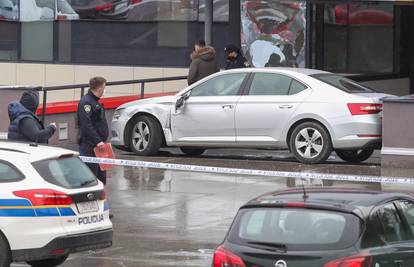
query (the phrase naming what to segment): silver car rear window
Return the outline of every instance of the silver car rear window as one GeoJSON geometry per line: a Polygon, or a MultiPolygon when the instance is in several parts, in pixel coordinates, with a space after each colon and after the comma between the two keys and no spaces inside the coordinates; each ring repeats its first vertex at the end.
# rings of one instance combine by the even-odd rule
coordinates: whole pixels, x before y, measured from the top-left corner
{"type": "Polygon", "coordinates": [[[288,249],[307,250],[315,250],[331,248],[345,248],[350,246],[356,242],[358,238],[360,230],[360,223],[358,218],[350,214],[322,210],[302,209],[280,208],[248,208],[240,211],[229,237],[230,241],[235,243],[247,245],[261,243],[285,245],[288,249]]]}
{"type": "Polygon", "coordinates": [[[376,92],[372,89],[368,87],[343,76],[335,74],[315,74],[313,75],[309,75],[312,77],[323,82],[324,82],[341,90],[350,93],[372,93],[376,92]]]}
{"type": "Polygon", "coordinates": [[[33,166],[40,175],[47,181],[53,184],[67,188],[78,188],[86,186],[92,186],[98,183],[96,178],[87,166],[77,157],[63,157],[65,158],[50,159],[36,162],[32,163],[33,166]]]}

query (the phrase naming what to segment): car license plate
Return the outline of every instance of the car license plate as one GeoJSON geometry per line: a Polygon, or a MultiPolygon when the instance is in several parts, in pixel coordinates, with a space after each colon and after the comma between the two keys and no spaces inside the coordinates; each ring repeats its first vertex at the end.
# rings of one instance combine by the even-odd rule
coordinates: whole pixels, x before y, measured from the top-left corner
{"type": "Polygon", "coordinates": [[[77,206],[77,208],[80,214],[93,212],[97,212],[99,209],[99,207],[97,201],[90,201],[88,202],[80,202],[76,204],[77,206]]]}

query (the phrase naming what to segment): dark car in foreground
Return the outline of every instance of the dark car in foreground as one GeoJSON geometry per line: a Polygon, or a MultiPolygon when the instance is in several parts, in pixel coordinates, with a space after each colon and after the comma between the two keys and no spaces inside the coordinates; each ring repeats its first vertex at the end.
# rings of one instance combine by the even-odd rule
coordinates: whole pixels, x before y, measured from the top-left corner
{"type": "Polygon", "coordinates": [[[72,7],[79,15],[80,19],[102,19],[123,20],[128,17],[129,10],[130,0],[68,0],[72,7]]]}
{"type": "Polygon", "coordinates": [[[299,189],[274,192],[255,198],[240,208],[223,242],[214,252],[213,267],[331,267],[414,267],[414,198],[406,194],[352,189],[318,188],[312,188],[305,191],[299,189]]]}

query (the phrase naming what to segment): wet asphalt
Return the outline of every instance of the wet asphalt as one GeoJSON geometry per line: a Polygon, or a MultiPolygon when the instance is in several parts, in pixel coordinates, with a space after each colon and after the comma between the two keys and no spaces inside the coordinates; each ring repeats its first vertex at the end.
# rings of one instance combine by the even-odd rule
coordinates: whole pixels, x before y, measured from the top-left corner
{"type": "MultiPolygon", "coordinates": [[[[286,189],[295,186],[326,186],[368,188],[389,191],[402,191],[414,194],[414,188],[403,186],[392,186],[375,183],[327,182],[319,180],[305,181],[290,178],[229,175],[141,168],[117,167],[108,172],[108,197],[113,218],[114,232],[113,246],[106,249],[72,254],[62,266],[67,267],[83,266],[98,267],[146,267],[189,266],[194,267],[211,266],[213,251],[222,240],[239,207],[255,196],[272,191],[286,189]]],[[[349,164],[342,161],[333,154],[325,164],[313,165],[306,165],[296,162],[288,151],[250,150],[208,150],[200,157],[187,157],[177,149],[172,148],[161,152],[157,157],[139,157],[127,152],[116,150],[117,158],[136,160],[223,167],[283,171],[297,171],[321,173],[414,177],[414,170],[402,169],[383,169],[380,165],[380,159],[378,150],[367,162],[360,164],[349,164]]],[[[11,266],[26,266],[22,262],[11,266]]]]}

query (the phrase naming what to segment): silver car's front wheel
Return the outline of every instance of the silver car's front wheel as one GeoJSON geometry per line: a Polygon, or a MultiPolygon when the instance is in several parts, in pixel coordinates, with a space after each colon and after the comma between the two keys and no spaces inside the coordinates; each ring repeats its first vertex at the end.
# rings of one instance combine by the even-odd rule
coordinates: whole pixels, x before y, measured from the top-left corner
{"type": "Polygon", "coordinates": [[[148,156],[157,154],[162,144],[163,138],[162,131],[161,127],[159,123],[155,118],[148,116],[140,116],[133,119],[130,129],[130,136],[129,147],[135,154],[143,156],[148,156]]]}
{"type": "Polygon", "coordinates": [[[294,155],[300,162],[308,164],[320,163],[325,161],[329,156],[332,151],[332,147],[330,138],[329,134],[325,128],[319,124],[315,122],[305,122],[296,126],[291,135],[290,140],[290,146],[291,150],[294,155]]]}
{"type": "Polygon", "coordinates": [[[144,151],[147,147],[150,139],[150,134],[149,127],[144,121],[140,121],[134,126],[132,136],[132,144],[136,150],[140,152],[144,151]]]}

